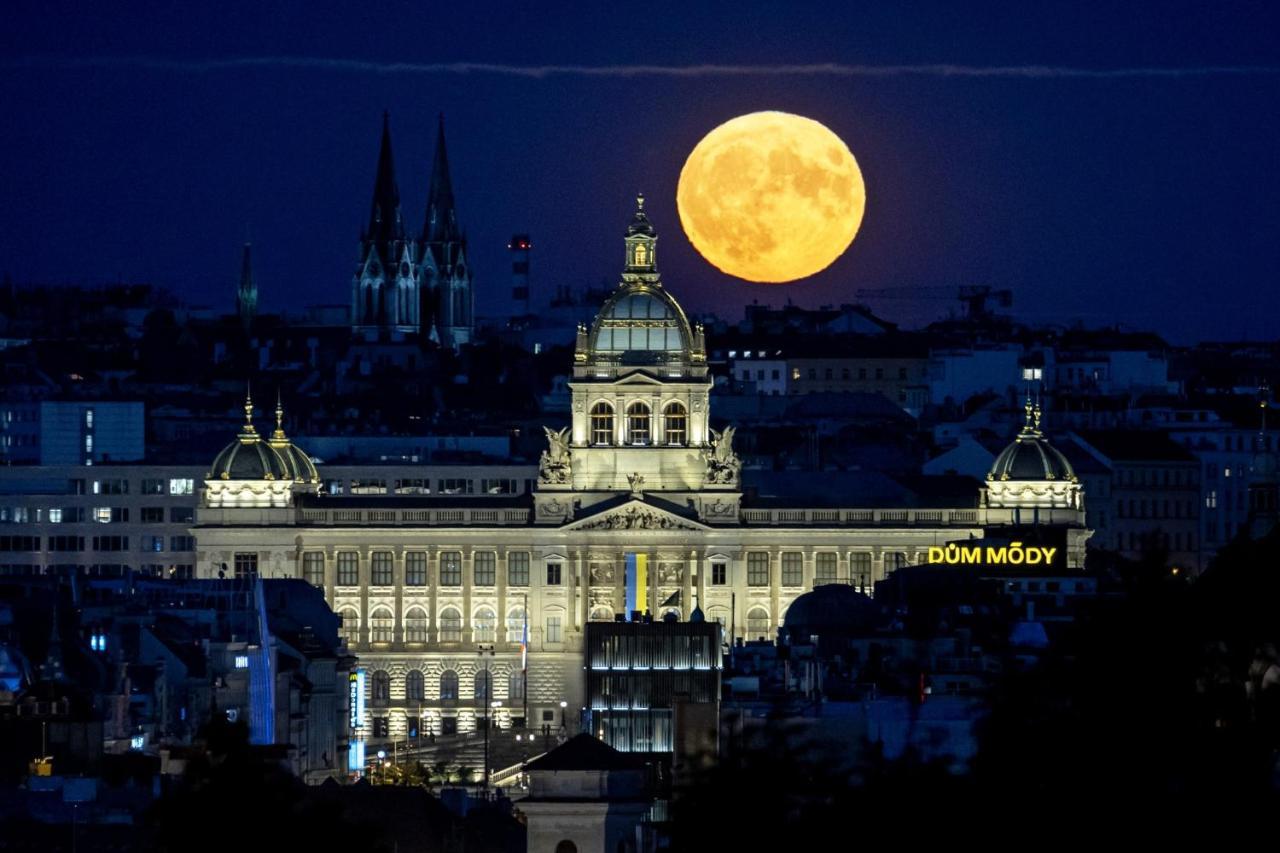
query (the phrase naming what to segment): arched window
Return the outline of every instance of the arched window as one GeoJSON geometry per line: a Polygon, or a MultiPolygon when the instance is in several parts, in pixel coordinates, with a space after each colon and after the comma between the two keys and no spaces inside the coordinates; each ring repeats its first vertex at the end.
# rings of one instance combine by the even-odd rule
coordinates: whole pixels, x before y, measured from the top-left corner
{"type": "Polygon", "coordinates": [[[722,630],[722,641],[728,641],[726,634],[729,622],[729,612],[727,608],[720,606],[711,606],[706,613],[706,618],[710,621],[718,622],[722,630]]]}
{"type": "Polygon", "coordinates": [[[359,642],[360,620],[358,612],[354,607],[345,607],[338,612],[342,619],[340,634],[347,644],[351,645],[359,642]]]}
{"type": "Polygon", "coordinates": [[[405,618],[405,641],[413,643],[423,643],[427,641],[428,623],[427,613],[422,607],[413,606],[407,612],[405,618]]]}
{"type": "Polygon", "coordinates": [[[628,444],[641,446],[650,444],[650,409],[645,403],[637,401],[631,404],[627,410],[627,440],[628,444]]]}
{"type": "Polygon", "coordinates": [[[371,633],[371,641],[377,643],[392,643],[394,632],[394,616],[391,610],[381,606],[372,612],[370,621],[371,633]]]}
{"type": "Polygon", "coordinates": [[[753,640],[763,638],[767,638],[770,632],[770,618],[767,610],[758,607],[750,610],[748,614],[748,638],[753,640]]]}
{"type": "Polygon", "coordinates": [[[459,679],[456,672],[452,670],[445,670],[440,677],[440,699],[443,701],[456,701],[458,697],[458,691],[459,679]]]}
{"type": "Polygon", "coordinates": [[[448,607],[440,614],[440,642],[461,642],[462,636],[462,620],[460,612],[456,608],[448,607]]]}
{"type": "Polygon", "coordinates": [[[508,643],[520,643],[524,641],[524,633],[526,622],[525,611],[521,606],[510,610],[507,617],[507,626],[506,639],[508,643]]]}
{"type": "Polygon", "coordinates": [[[496,642],[496,631],[497,623],[496,616],[493,610],[487,607],[480,607],[475,612],[473,621],[474,629],[474,642],[491,643],[496,642]]]}
{"type": "Polygon", "coordinates": [[[577,853],[577,846],[571,841],[566,839],[559,842],[556,846],[555,853],[577,853]]]}
{"type": "Polygon", "coordinates": [[[678,402],[674,402],[667,405],[664,410],[664,444],[672,446],[683,446],[687,440],[687,414],[684,406],[678,402]]]}
{"type": "Polygon", "coordinates": [[[613,613],[612,609],[606,606],[597,606],[592,609],[590,615],[590,621],[603,622],[608,622],[613,621],[613,613]]]}
{"type": "Polygon", "coordinates": [[[474,683],[474,690],[473,697],[477,703],[487,703],[492,700],[493,696],[492,689],[492,673],[486,669],[481,669],[476,672],[474,683]]]}
{"type": "Polygon", "coordinates": [[[406,675],[405,688],[405,696],[406,700],[415,701],[422,701],[425,697],[425,681],[423,673],[419,670],[409,670],[406,675]]]}
{"type": "Polygon", "coordinates": [[[602,401],[595,404],[591,409],[590,420],[591,445],[605,446],[613,444],[613,408],[607,403],[602,401]]]}
{"type": "Polygon", "coordinates": [[[390,701],[390,675],[386,671],[378,670],[373,673],[372,680],[372,704],[376,706],[384,706],[390,701]]]}

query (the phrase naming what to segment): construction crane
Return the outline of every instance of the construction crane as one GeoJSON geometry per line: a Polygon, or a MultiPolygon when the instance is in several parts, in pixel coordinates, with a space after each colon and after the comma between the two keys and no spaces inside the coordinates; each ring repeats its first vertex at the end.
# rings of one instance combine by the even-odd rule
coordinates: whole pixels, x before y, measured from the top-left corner
{"type": "Polygon", "coordinates": [[[1012,307],[1013,298],[1011,289],[994,289],[988,285],[970,285],[957,288],[938,287],[859,289],[856,296],[860,299],[896,299],[913,300],[956,299],[964,306],[966,320],[989,320],[996,315],[996,309],[1007,309],[1012,307]]]}

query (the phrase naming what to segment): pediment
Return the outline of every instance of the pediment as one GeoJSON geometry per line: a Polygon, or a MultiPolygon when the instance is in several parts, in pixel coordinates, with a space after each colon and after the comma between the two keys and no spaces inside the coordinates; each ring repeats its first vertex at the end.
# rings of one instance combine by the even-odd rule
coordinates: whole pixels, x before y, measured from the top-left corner
{"type": "Polygon", "coordinates": [[[651,504],[640,498],[633,498],[618,506],[592,513],[563,525],[563,530],[672,530],[705,531],[711,529],[704,524],[651,504]]]}

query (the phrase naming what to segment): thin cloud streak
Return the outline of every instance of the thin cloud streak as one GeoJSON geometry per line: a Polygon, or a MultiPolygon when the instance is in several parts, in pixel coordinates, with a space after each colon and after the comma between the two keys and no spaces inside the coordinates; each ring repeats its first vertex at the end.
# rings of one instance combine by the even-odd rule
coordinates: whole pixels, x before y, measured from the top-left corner
{"type": "Polygon", "coordinates": [[[257,56],[202,60],[188,60],[141,56],[61,57],[39,56],[0,59],[0,67],[11,69],[68,70],[118,68],[196,73],[277,68],[388,75],[495,75],[542,79],[554,77],[666,77],[677,78],[794,76],[865,78],[922,77],[943,78],[983,78],[1040,80],[1063,79],[1127,79],[1196,78],[1234,76],[1280,76],[1280,66],[1223,66],[1096,68],[1041,65],[1009,66],[983,66],[948,64],[870,65],[832,63],[771,65],[700,64],[696,65],[519,65],[473,62],[439,63],[385,62],[317,57],[257,56]]]}

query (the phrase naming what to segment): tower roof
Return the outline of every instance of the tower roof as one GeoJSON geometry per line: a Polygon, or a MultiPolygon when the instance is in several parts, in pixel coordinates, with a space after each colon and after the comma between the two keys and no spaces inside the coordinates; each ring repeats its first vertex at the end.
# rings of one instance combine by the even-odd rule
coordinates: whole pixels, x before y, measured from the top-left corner
{"type": "Polygon", "coordinates": [[[627,230],[627,237],[640,235],[654,238],[657,232],[644,211],[644,193],[637,193],[637,206],[627,230]]]}
{"type": "Polygon", "coordinates": [[[443,114],[440,114],[438,124],[438,130],[422,240],[429,243],[456,242],[461,240],[461,231],[457,223],[457,217],[448,161],[444,130],[443,114]]]}
{"type": "Polygon", "coordinates": [[[254,281],[251,254],[251,243],[247,242],[243,245],[242,266],[242,270],[240,278],[239,288],[240,294],[247,294],[251,292],[256,292],[256,286],[254,281]]]}
{"type": "Polygon", "coordinates": [[[309,455],[289,439],[283,428],[284,413],[281,399],[278,392],[275,412],[276,426],[268,441],[269,446],[277,452],[285,464],[291,479],[295,481],[314,484],[319,482],[318,472],[309,455]]]}
{"type": "MultiPolygon", "coordinates": [[[[389,126],[389,112],[384,112],[383,127],[369,222],[364,236],[365,240],[380,244],[403,240],[404,234],[398,188],[395,177],[394,164],[389,126]]],[[[392,262],[394,258],[384,258],[384,262],[392,262]]]]}

